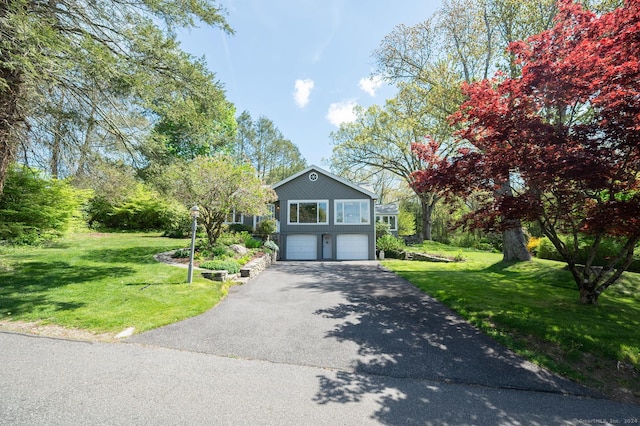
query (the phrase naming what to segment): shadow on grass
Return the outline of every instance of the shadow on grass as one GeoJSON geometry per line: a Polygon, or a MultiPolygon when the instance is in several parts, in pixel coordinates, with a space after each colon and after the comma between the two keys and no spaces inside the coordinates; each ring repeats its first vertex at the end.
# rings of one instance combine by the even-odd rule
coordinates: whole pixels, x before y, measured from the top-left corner
{"type": "Polygon", "coordinates": [[[96,249],[90,250],[85,254],[79,257],[82,259],[102,263],[116,263],[120,264],[124,263],[135,264],[156,264],[157,262],[153,256],[164,250],[163,249],[155,246],[153,247],[134,247],[118,249],[96,249]]]}
{"type": "Polygon", "coordinates": [[[126,267],[109,267],[93,266],[89,268],[71,266],[68,262],[59,261],[57,262],[27,262],[14,271],[0,273],[0,316],[16,316],[40,310],[73,310],[85,305],[81,302],[56,302],[50,292],[54,289],[72,284],[79,284],[106,277],[124,276],[134,273],[134,269],[126,267]]]}
{"type": "Polygon", "coordinates": [[[156,286],[170,286],[187,285],[186,278],[181,281],[174,281],[152,282],[133,282],[125,284],[126,287],[140,287],[139,290],[144,290],[156,286]]]}
{"type": "Polygon", "coordinates": [[[544,267],[538,264],[529,262],[509,262],[501,261],[483,269],[465,271],[474,274],[474,277],[481,277],[483,273],[494,273],[514,281],[543,282],[551,286],[568,289],[576,289],[576,285],[570,272],[565,267],[544,267]]]}

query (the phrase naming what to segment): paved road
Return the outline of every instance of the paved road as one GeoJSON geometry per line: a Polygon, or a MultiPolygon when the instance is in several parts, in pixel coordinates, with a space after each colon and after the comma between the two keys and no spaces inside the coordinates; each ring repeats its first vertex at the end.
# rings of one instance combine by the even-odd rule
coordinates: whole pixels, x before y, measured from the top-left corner
{"type": "Polygon", "coordinates": [[[437,424],[590,424],[640,421],[640,407],[608,401],[577,385],[557,377],[513,355],[401,279],[379,267],[376,262],[279,262],[245,285],[234,288],[219,306],[200,316],[130,338],[126,344],[85,343],[0,332],[0,424],[324,424],[437,424]]]}

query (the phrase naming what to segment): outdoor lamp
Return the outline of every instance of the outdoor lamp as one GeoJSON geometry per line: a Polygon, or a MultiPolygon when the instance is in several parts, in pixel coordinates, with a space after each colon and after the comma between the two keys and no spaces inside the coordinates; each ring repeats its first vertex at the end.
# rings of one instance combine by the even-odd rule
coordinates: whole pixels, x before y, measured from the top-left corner
{"type": "Polygon", "coordinates": [[[197,205],[194,205],[189,211],[192,219],[196,219],[199,217],[199,213],[200,211],[197,205]]]}
{"type": "Polygon", "coordinates": [[[197,224],[197,219],[199,216],[199,209],[197,205],[194,205],[189,211],[190,216],[192,220],[191,233],[191,242],[189,262],[188,269],[188,278],[187,283],[191,283],[193,278],[194,261],[195,241],[196,232],[197,224]]]}

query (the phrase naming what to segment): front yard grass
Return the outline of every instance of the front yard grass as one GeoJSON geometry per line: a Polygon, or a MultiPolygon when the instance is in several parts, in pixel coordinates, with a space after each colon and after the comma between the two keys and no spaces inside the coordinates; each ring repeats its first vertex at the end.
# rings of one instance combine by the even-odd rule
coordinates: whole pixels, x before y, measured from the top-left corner
{"type": "Polygon", "coordinates": [[[640,402],[640,274],[625,273],[619,283],[611,287],[600,297],[598,306],[586,306],[579,303],[579,295],[573,279],[563,263],[537,259],[531,262],[503,263],[501,254],[459,249],[436,243],[427,243],[409,250],[452,256],[462,254],[466,261],[458,263],[438,263],[392,260],[385,260],[383,264],[428,294],[447,305],[477,327],[520,354],[554,371],[602,391],[618,399],[640,402]]]}
{"type": "Polygon", "coordinates": [[[95,333],[116,334],[126,328],[133,327],[138,333],[202,313],[218,303],[227,292],[227,284],[208,280],[195,273],[192,284],[186,284],[188,270],[158,262],[152,257],[158,253],[188,246],[188,240],[163,238],[159,234],[139,233],[98,233],[80,232],[39,248],[17,247],[0,247],[0,321],[25,321],[89,330],[95,333]]]}

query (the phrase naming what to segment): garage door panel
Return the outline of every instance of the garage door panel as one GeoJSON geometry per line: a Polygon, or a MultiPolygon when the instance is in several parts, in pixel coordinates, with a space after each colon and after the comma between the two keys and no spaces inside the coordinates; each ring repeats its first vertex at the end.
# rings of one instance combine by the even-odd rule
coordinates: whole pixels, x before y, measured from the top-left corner
{"type": "Polygon", "coordinates": [[[317,235],[289,235],[287,237],[286,256],[287,260],[317,260],[317,235]]]}
{"type": "Polygon", "coordinates": [[[369,236],[366,234],[341,234],[337,236],[336,247],[338,260],[365,260],[369,259],[369,236]]]}

